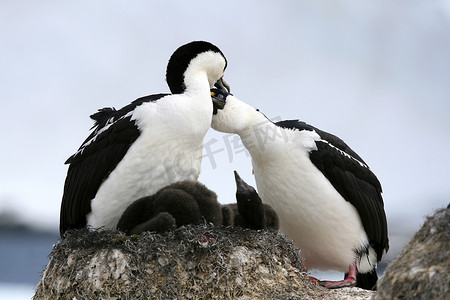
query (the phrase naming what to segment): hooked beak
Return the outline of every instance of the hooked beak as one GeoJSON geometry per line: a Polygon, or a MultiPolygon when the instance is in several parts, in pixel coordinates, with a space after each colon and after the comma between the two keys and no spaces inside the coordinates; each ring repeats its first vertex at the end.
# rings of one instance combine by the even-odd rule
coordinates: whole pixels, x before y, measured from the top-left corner
{"type": "Polygon", "coordinates": [[[214,85],[215,87],[228,93],[230,93],[230,87],[225,81],[222,76],[214,85]]]}
{"type": "Polygon", "coordinates": [[[215,88],[211,89],[211,96],[213,104],[213,115],[217,114],[218,110],[225,108],[226,98],[229,94],[230,88],[228,84],[224,81],[223,77],[217,81],[214,85],[215,88]]]}

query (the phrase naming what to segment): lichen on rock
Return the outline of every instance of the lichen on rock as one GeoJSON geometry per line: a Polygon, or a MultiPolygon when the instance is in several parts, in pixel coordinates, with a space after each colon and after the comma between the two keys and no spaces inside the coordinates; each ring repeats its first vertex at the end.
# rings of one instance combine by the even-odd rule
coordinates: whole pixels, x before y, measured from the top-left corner
{"type": "Polygon", "coordinates": [[[378,290],[376,294],[375,299],[446,299],[450,299],[450,290],[449,286],[450,278],[450,210],[448,206],[447,208],[438,210],[428,216],[426,221],[422,227],[397,256],[388,266],[378,285],[378,290]]]}

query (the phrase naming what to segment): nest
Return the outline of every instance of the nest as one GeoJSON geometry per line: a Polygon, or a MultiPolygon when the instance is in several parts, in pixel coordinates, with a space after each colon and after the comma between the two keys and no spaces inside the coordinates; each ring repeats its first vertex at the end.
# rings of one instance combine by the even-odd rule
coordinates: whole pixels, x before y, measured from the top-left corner
{"type": "Polygon", "coordinates": [[[210,225],[182,226],[176,230],[162,234],[145,232],[140,235],[128,236],[116,231],[105,230],[97,231],[80,230],[68,232],[53,248],[50,261],[36,289],[34,299],[316,299],[324,297],[326,290],[313,284],[305,275],[299,252],[285,236],[274,230],[251,230],[238,227],[214,227],[210,225]]]}

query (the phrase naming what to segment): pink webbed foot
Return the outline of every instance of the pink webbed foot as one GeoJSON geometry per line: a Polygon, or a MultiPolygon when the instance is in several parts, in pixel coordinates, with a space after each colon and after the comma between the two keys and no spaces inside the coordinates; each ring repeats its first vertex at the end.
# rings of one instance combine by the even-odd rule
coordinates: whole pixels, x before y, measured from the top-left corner
{"type": "Polygon", "coordinates": [[[314,277],[310,276],[307,277],[316,285],[320,285],[320,282],[322,282],[318,279],[314,277]]]}
{"type": "Polygon", "coordinates": [[[338,281],[320,281],[319,284],[324,287],[329,289],[333,289],[347,287],[352,287],[356,286],[357,280],[356,282],[357,273],[358,273],[355,262],[351,266],[350,264],[349,271],[347,276],[344,280],[338,281]]]}

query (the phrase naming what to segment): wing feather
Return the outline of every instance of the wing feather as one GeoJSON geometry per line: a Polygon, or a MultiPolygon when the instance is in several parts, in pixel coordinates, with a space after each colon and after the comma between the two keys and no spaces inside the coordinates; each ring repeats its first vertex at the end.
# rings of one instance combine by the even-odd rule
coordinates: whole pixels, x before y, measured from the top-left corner
{"type": "Polygon", "coordinates": [[[131,120],[132,114],[135,108],[143,103],[155,101],[167,95],[168,94],[158,94],[140,98],[134,101],[130,104],[117,111],[113,108],[107,108],[101,109],[90,117],[95,121],[94,129],[75,154],[70,157],[65,164],[70,164],[65,182],[61,206],[60,219],[60,230],[61,236],[66,230],[86,227],[87,222],[86,217],[91,210],[90,202],[95,196],[100,186],[123,158],[132,144],[139,137],[140,132],[135,122],[131,120]]]}

